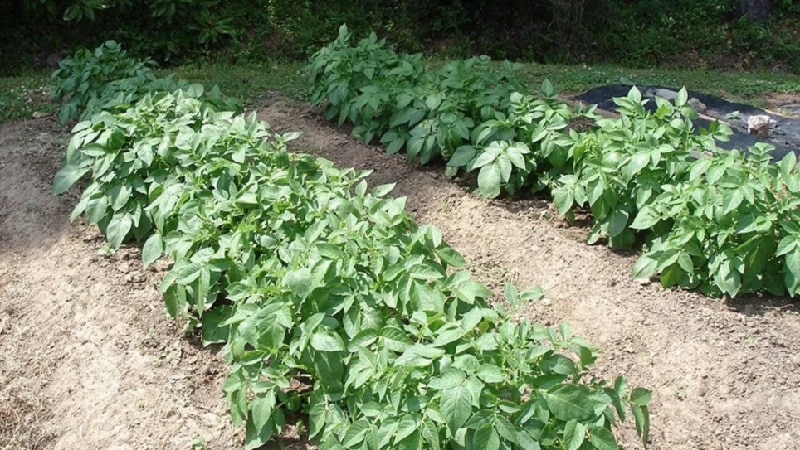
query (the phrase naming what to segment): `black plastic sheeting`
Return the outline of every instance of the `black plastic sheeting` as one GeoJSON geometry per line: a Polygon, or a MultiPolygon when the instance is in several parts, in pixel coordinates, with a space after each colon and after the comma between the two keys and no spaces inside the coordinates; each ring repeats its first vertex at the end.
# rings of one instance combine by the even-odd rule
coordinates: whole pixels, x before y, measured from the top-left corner
{"type": "MultiPolygon", "coordinates": [[[[725,149],[740,149],[746,152],[747,148],[759,142],[767,142],[776,148],[772,152],[773,160],[781,160],[787,153],[793,152],[800,157],[800,120],[777,115],[749,105],[731,102],[712,95],[689,90],[688,95],[690,99],[694,98],[704,104],[707,109],[701,113],[719,119],[730,124],[734,133],[728,142],[716,142],[719,147],[725,149]],[[760,137],[748,133],[747,121],[749,117],[754,115],[763,115],[769,117],[776,122],[770,129],[770,137],[760,137]],[[731,117],[726,116],[737,112],[737,116],[731,117]]],[[[588,104],[597,104],[600,109],[613,111],[617,108],[612,99],[616,97],[626,97],[633,85],[616,84],[594,88],[574,98],[588,104]]],[[[642,99],[648,98],[652,99],[644,107],[653,112],[657,108],[654,99],[656,90],[667,90],[676,92],[680,89],[654,85],[636,85],[642,93],[642,99]]],[[[711,121],[702,118],[693,120],[696,129],[706,128],[710,125],[711,121]]]]}

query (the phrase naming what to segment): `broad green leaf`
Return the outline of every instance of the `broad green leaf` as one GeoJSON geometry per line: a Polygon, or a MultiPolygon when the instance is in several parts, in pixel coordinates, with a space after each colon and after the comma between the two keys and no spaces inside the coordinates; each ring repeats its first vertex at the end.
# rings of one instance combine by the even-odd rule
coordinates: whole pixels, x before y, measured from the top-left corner
{"type": "Polygon", "coordinates": [[[631,391],[630,401],[634,404],[641,406],[646,406],[650,403],[651,399],[651,393],[648,389],[640,388],[636,388],[631,391]]]}
{"type": "Polygon", "coordinates": [[[688,99],[688,95],[687,91],[685,87],[682,87],[678,92],[675,98],[675,106],[679,107],[683,106],[687,103],[688,99]]]}
{"type": "Polygon", "coordinates": [[[160,234],[154,233],[144,242],[142,249],[142,258],[144,266],[145,268],[161,257],[163,253],[163,242],[160,234]]]}
{"type": "Polygon", "coordinates": [[[56,195],[61,194],[65,192],[88,172],[92,167],[82,167],[70,165],[66,165],[56,173],[53,183],[53,190],[56,195]]]}
{"type": "Polygon", "coordinates": [[[587,429],[585,425],[572,419],[564,425],[563,444],[564,450],[578,450],[586,439],[586,433],[587,429]]]}
{"type": "Polygon", "coordinates": [[[676,263],[665,268],[661,273],[660,280],[663,287],[671,287],[677,285],[680,281],[684,274],[684,273],[680,266],[676,263]]]}
{"type": "Polygon", "coordinates": [[[589,431],[589,442],[598,450],[620,450],[613,435],[608,429],[600,427],[592,427],[589,431]]]}
{"type": "Polygon", "coordinates": [[[566,214],[570,211],[573,205],[573,193],[569,186],[563,186],[556,188],[553,192],[553,202],[558,212],[562,216],[566,214]]]}
{"type": "Polygon", "coordinates": [[[466,385],[461,384],[453,388],[441,391],[440,404],[441,413],[445,417],[448,427],[452,433],[463,426],[472,414],[472,405],[473,401],[471,392],[466,385]]]}
{"type": "Polygon", "coordinates": [[[458,147],[447,163],[448,167],[465,167],[474,159],[477,152],[475,148],[471,146],[462,146],[458,147]]]}
{"type": "Polygon", "coordinates": [[[251,404],[251,412],[254,426],[257,430],[261,430],[266,425],[270,418],[276,405],[276,397],[274,391],[270,390],[262,394],[255,395],[251,404]]]}
{"type": "Polygon", "coordinates": [[[617,236],[624,231],[627,225],[628,219],[628,212],[618,209],[613,211],[609,220],[609,224],[608,231],[609,237],[613,237],[617,236]]]}
{"type": "Polygon", "coordinates": [[[800,237],[790,234],[781,239],[781,241],[779,242],[776,255],[779,256],[787,254],[796,248],[800,245],[800,237]]]}
{"type": "Polygon", "coordinates": [[[473,435],[472,445],[474,449],[489,450],[500,450],[500,437],[491,424],[487,424],[475,431],[473,435]]]}
{"type": "Polygon", "coordinates": [[[133,223],[129,214],[125,213],[117,213],[111,219],[106,230],[107,238],[112,249],[118,249],[130,232],[133,223]]]}
{"type": "Polygon", "coordinates": [[[489,164],[489,165],[482,167],[479,173],[478,180],[478,188],[476,192],[480,195],[489,198],[495,198],[500,195],[501,189],[501,171],[497,164],[489,164]]]}
{"type": "Polygon", "coordinates": [[[543,96],[549,98],[554,96],[555,94],[555,89],[553,85],[550,81],[549,79],[545,78],[545,79],[542,83],[541,88],[541,92],[543,96]]]}
{"type": "Polygon", "coordinates": [[[566,384],[564,385],[559,385],[548,391],[541,393],[546,402],[549,410],[557,419],[565,421],[575,420],[578,421],[586,421],[592,419],[595,415],[594,409],[595,405],[590,398],[586,388],[579,386],[566,384]]]}
{"type": "Polygon", "coordinates": [[[283,280],[286,285],[296,295],[301,299],[305,300],[315,287],[313,274],[309,268],[302,268],[287,272],[283,280]]]}
{"type": "Polygon", "coordinates": [[[395,436],[395,442],[401,441],[412,434],[416,430],[418,429],[418,420],[414,416],[410,414],[405,414],[399,422],[397,426],[397,430],[395,436]]]}
{"type": "Polygon", "coordinates": [[[327,418],[327,405],[320,401],[313,403],[309,412],[309,437],[313,438],[324,430],[327,418]]]}
{"type": "Polygon", "coordinates": [[[438,376],[433,378],[428,384],[428,387],[435,390],[446,390],[455,388],[461,385],[465,381],[466,377],[462,370],[454,369],[447,369],[438,376]]]}
{"type": "Polygon", "coordinates": [[[785,266],[784,275],[786,286],[791,294],[795,295],[800,287],[800,247],[797,247],[792,251],[785,255],[785,266]]]}
{"type": "Polygon", "coordinates": [[[482,380],[487,383],[501,383],[505,381],[505,377],[504,377],[502,372],[498,366],[493,364],[485,364],[480,366],[477,372],[477,376],[482,380]]]}
{"type": "Polygon", "coordinates": [[[364,440],[364,437],[371,427],[368,420],[364,419],[360,419],[347,427],[344,437],[342,440],[342,445],[346,448],[353,448],[364,440]]]}
{"type": "Polygon", "coordinates": [[[345,351],[346,347],[342,339],[339,335],[332,331],[324,330],[325,329],[316,331],[312,336],[310,343],[315,350],[322,352],[334,352],[345,351]]]}
{"type": "Polygon", "coordinates": [[[646,255],[641,255],[634,264],[632,271],[632,277],[635,279],[643,279],[648,278],[656,273],[657,261],[653,259],[646,255]]]}
{"type": "Polygon", "coordinates": [[[660,220],[660,218],[658,214],[652,206],[648,205],[641,209],[630,226],[631,229],[640,230],[648,230],[653,228],[660,220]]]}

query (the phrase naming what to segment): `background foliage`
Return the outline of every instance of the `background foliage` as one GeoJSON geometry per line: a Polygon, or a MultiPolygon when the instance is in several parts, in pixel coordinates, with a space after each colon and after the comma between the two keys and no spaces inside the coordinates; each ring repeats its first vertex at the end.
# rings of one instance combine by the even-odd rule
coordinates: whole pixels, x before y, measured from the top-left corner
{"type": "Polygon", "coordinates": [[[490,2],[483,0],[448,0],[436,3],[419,0],[335,0],[323,2],[276,0],[229,1],[207,0],[19,0],[0,4],[0,25],[3,32],[0,48],[0,71],[10,72],[29,65],[53,65],[60,57],[80,46],[93,47],[100,41],[114,38],[134,54],[151,56],[162,62],[182,62],[220,57],[228,61],[259,60],[269,57],[303,58],[336,35],[337,26],[345,22],[357,35],[372,30],[396,43],[400,51],[436,53],[451,57],[464,57],[478,54],[551,63],[610,63],[641,67],[668,66],[738,70],[759,69],[800,71],[800,40],[798,36],[800,5],[788,0],[773,1],[769,20],[759,24],[742,15],[739,0],[643,0],[555,0],[490,2]]]}

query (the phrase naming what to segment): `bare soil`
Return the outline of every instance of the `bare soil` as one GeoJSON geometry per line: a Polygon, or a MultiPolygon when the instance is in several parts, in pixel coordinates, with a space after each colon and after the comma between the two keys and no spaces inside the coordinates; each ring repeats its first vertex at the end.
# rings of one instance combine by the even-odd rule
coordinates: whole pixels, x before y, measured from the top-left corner
{"type": "Polygon", "coordinates": [[[51,181],[59,166],[67,136],[50,118],[0,125],[0,449],[188,449],[196,438],[208,440],[208,448],[239,448],[240,436],[232,429],[221,388],[227,366],[214,350],[202,350],[191,337],[184,338],[180,328],[167,317],[158,290],[158,274],[143,271],[137,249],[124,249],[112,255],[102,256],[103,239],[93,227],[69,223],[68,215],[77,198],[77,191],[58,198],[52,194],[51,181]]]}
{"type": "MultiPolygon", "coordinates": [[[[509,280],[520,286],[542,285],[548,296],[519,309],[517,315],[550,324],[565,322],[602,349],[595,373],[606,378],[625,373],[633,384],[653,389],[651,449],[796,449],[800,441],[800,310],[787,299],[750,298],[729,302],[631,280],[628,273],[636,256],[585,244],[586,228],[567,225],[552,214],[548,201],[536,199],[489,201],[473,196],[466,187],[444,177],[442,167],[420,167],[400,155],[386,156],[381,148],[360,144],[319,118],[318,111],[272,96],[260,107],[260,116],[277,131],[303,131],[291,148],[327,157],[339,165],[373,170],[372,184],[397,183],[395,194],[407,196],[409,209],[419,222],[438,225],[448,241],[468,259],[476,276],[498,291],[509,280]]],[[[68,136],[48,118],[0,125],[0,449],[187,449],[195,438],[207,440],[209,449],[241,448],[241,430],[232,430],[221,388],[227,368],[215,349],[204,349],[167,317],[158,290],[159,272],[142,270],[137,249],[125,249],[107,256],[97,230],[82,223],[69,224],[68,215],[77,198],[77,190],[56,198],[50,188],[68,136]]],[[[641,448],[629,422],[618,434],[626,448],[641,448]]],[[[307,448],[304,442],[284,439],[273,448],[307,448]]]]}

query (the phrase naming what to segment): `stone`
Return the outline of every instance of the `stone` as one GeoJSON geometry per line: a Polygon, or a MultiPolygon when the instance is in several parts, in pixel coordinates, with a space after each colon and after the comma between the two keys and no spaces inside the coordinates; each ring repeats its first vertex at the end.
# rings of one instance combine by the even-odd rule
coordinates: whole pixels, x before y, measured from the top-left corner
{"type": "Polygon", "coordinates": [[[667,100],[674,101],[677,95],[677,92],[667,89],[656,89],[655,91],[655,95],[659,97],[663,98],[667,100]]]}
{"type": "Polygon", "coordinates": [[[707,106],[704,104],[699,100],[695,98],[692,98],[688,100],[688,104],[693,107],[693,109],[699,113],[703,113],[707,110],[707,106]]]}
{"type": "Polygon", "coordinates": [[[764,115],[754,115],[748,117],[747,122],[748,133],[754,135],[761,137],[769,137],[770,133],[770,127],[776,123],[775,121],[768,116],[764,115]]]}

